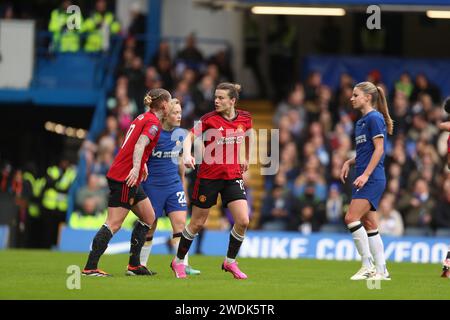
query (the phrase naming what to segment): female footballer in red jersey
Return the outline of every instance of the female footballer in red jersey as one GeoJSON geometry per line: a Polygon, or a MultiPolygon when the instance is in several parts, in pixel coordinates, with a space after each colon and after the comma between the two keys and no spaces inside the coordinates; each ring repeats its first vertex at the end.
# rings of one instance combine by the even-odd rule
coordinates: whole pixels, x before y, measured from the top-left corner
{"type": "Polygon", "coordinates": [[[235,223],[231,231],[227,255],[222,265],[222,269],[233,274],[235,279],[246,279],[247,275],[240,271],[237,265],[236,257],[243,241],[249,222],[248,208],[242,175],[248,168],[249,154],[249,140],[245,133],[252,128],[252,121],[250,113],[234,108],[239,96],[240,85],[229,83],[222,83],[217,86],[215,93],[215,111],[205,114],[196,124],[184,141],[184,152],[183,161],[186,167],[195,168],[195,160],[191,153],[191,149],[194,138],[203,137],[203,157],[198,171],[191,198],[192,208],[192,216],[190,222],[183,230],[176,257],[172,260],[171,267],[177,278],[186,278],[185,266],[183,262],[192,242],[199,231],[203,228],[209,213],[209,208],[216,204],[219,192],[224,207],[228,207],[234,219],[235,223]],[[240,145],[245,141],[245,160],[243,164],[238,163],[240,145]]]}
{"type": "Polygon", "coordinates": [[[135,213],[139,220],[133,230],[130,242],[130,254],[129,263],[126,275],[151,275],[145,266],[140,265],[140,253],[147,233],[155,219],[155,214],[150,201],[141,187],[140,183],[147,178],[148,172],[146,165],[148,158],[158,141],[161,129],[160,120],[168,114],[171,96],[168,91],[159,88],[150,90],[144,99],[144,104],[151,110],[138,116],[131,124],[120,149],[107,175],[110,192],[108,202],[108,213],[107,220],[94,237],[87,263],[82,273],[83,275],[104,277],[110,275],[98,268],[99,259],[106,249],[111,238],[120,228],[130,209],[135,213]]]}
{"type": "MultiPolygon", "coordinates": [[[[442,274],[441,276],[445,278],[450,278],[450,245],[448,250],[447,255],[444,261],[442,269],[443,269],[442,274]]],[[[442,130],[450,132],[450,121],[446,121],[439,124],[439,128],[442,130]]],[[[447,142],[448,148],[447,146],[448,151],[447,156],[447,165],[449,170],[450,168],[450,133],[447,142]]],[[[444,109],[450,116],[450,98],[447,98],[444,104],[444,109]]]]}

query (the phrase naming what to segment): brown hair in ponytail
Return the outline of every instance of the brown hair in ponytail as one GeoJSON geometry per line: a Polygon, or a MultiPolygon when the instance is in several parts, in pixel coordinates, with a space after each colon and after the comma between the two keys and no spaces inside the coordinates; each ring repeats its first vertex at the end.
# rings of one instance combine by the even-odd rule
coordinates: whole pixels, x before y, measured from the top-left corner
{"type": "Polygon", "coordinates": [[[240,84],[236,84],[225,82],[224,83],[220,83],[216,88],[218,90],[227,90],[229,98],[231,99],[235,98],[236,100],[236,104],[239,99],[239,93],[241,90],[241,86],[240,84]]]}
{"type": "Polygon", "coordinates": [[[379,112],[383,115],[386,125],[388,134],[392,135],[394,126],[392,118],[390,116],[384,91],[381,87],[376,87],[373,83],[369,82],[360,82],[355,87],[361,90],[365,94],[371,95],[372,99],[372,102],[379,112]]]}
{"type": "Polygon", "coordinates": [[[387,129],[388,134],[392,135],[394,127],[392,118],[390,116],[384,91],[381,87],[377,86],[376,88],[378,93],[377,106],[379,112],[383,114],[384,119],[386,123],[387,129]]]}

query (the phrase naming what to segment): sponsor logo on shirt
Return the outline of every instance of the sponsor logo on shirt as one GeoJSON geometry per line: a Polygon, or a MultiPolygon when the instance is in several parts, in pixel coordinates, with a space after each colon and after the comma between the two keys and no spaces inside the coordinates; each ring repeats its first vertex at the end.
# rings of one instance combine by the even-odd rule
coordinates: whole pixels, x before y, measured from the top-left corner
{"type": "Polygon", "coordinates": [[[232,144],[241,144],[243,141],[244,137],[242,136],[239,136],[235,137],[222,137],[222,138],[217,140],[217,144],[220,145],[222,145],[227,144],[225,145],[232,144]]]}
{"type": "Polygon", "coordinates": [[[152,157],[159,158],[175,158],[179,156],[180,152],[181,151],[157,151],[153,150],[152,153],[152,157]]]}
{"type": "Polygon", "coordinates": [[[362,135],[358,136],[355,138],[356,142],[357,145],[361,143],[363,143],[367,141],[366,136],[367,135],[362,135]]]}

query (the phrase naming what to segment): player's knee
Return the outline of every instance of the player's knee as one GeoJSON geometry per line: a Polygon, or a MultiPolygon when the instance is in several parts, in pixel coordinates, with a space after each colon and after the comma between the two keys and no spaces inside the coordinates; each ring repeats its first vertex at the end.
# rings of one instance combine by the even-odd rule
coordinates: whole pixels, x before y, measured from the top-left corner
{"type": "Polygon", "coordinates": [[[185,223],[181,222],[179,223],[173,223],[172,228],[173,228],[173,232],[176,233],[182,232],[185,226],[185,223]]]}
{"type": "Polygon", "coordinates": [[[204,221],[200,220],[191,220],[191,221],[188,226],[188,228],[192,233],[197,234],[199,232],[200,232],[204,225],[204,221]]]}
{"type": "Polygon", "coordinates": [[[236,219],[235,224],[236,225],[240,227],[242,229],[247,229],[249,224],[249,220],[248,216],[244,216],[246,217],[240,217],[236,219]]]}
{"type": "Polygon", "coordinates": [[[349,212],[348,211],[344,218],[344,220],[346,224],[347,225],[353,222],[357,221],[356,217],[355,217],[349,212]]]}
{"type": "Polygon", "coordinates": [[[120,229],[121,228],[121,224],[119,223],[112,223],[108,224],[109,229],[111,230],[113,234],[117,233],[120,229]]]}
{"type": "Polygon", "coordinates": [[[370,220],[366,219],[365,218],[362,222],[363,225],[366,230],[373,230],[377,229],[377,224],[374,222],[370,220]]]}

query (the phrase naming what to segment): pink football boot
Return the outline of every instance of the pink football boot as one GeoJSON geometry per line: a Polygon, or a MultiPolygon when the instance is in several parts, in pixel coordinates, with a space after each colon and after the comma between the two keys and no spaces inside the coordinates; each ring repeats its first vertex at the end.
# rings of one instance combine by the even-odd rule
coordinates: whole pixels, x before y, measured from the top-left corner
{"type": "Polygon", "coordinates": [[[222,269],[223,271],[232,273],[235,279],[246,279],[248,278],[247,275],[240,271],[240,270],[236,261],[232,263],[227,263],[226,259],[222,265],[222,269]]]}
{"type": "Polygon", "coordinates": [[[180,263],[176,263],[176,259],[174,258],[171,263],[170,266],[174,273],[177,279],[178,278],[186,278],[185,266],[182,262],[180,263]]]}

